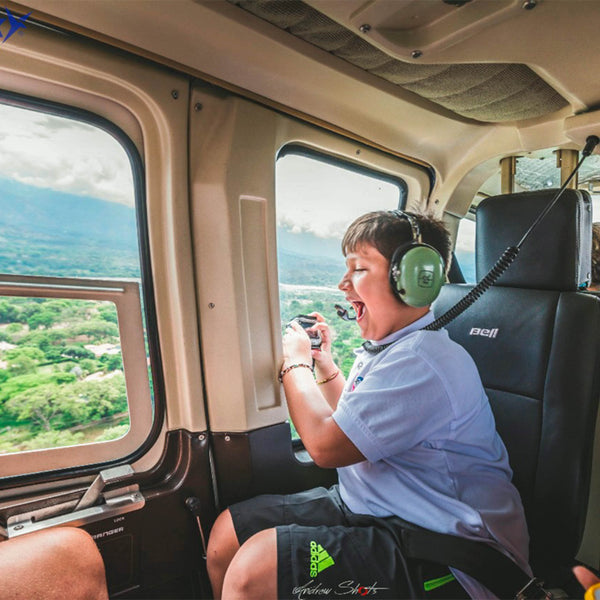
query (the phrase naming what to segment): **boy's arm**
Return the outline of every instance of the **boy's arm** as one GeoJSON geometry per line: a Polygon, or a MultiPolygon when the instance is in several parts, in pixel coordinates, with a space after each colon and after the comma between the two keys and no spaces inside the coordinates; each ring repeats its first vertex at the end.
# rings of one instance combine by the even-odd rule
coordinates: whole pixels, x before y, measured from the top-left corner
{"type": "Polygon", "coordinates": [[[282,377],[290,416],[307,450],[317,465],[327,468],[341,467],[364,461],[365,457],[343,432],[332,418],[334,410],[321,392],[309,369],[300,367],[289,371],[282,377]]]}
{"type": "Polygon", "coordinates": [[[344,388],[345,382],[345,378],[340,370],[335,363],[332,354],[332,337],[330,329],[323,316],[319,312],[314,312],[310,315],[315,317],[318,322],[312,329],[320,333],[322,342],[320,348],[311,350],[312,358],[314,362],[316,381],[320,391],[334,411],[344,388]]]}
{"type": "Polygon", "coordinates": [[[315,367],[316,382],[319,390],[333,411],[335,411],[346,381],[341,371],[333,362],[328,366],[323,366],[316,362],[315,367]]]}

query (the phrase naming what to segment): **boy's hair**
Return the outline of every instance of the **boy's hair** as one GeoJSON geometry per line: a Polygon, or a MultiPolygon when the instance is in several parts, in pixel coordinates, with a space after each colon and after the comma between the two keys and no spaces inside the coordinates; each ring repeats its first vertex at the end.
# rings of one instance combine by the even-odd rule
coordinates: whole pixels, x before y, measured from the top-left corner
{"type": "MultiPolygon", "coordinates": [[[[365,243],[372,245],[389,261],[398,247],[412,240],[412,233],[410,225],[407,219],[400,217],[391,211],[374,211],[363,215],[355,220],[348,228],[342,241],[342,251],[345,257],[348,252],[355,251],[359,246],[365,243]]],[[[450,235],[443,222],[429,215],[420,214],[410,212],[409,214],[415,218],[419,226],[422,242],[431,246],[437,250],[443,258],[446,272],[448,268],[451,252],[451,240],[450,235]]]]}

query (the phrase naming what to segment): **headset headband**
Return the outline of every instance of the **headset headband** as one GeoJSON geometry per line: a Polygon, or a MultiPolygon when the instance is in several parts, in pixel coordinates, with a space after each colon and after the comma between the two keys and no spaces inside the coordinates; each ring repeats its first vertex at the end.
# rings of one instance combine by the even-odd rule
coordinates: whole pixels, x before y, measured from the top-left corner
{"type": "Polygon", "coordinates": [[[398,209],[390,211],[399,218],[408,221],[411,228],[413,242],[421,243],[421,237],[420,228],[417,219],[412,215],[401,210],[398,209]]]}

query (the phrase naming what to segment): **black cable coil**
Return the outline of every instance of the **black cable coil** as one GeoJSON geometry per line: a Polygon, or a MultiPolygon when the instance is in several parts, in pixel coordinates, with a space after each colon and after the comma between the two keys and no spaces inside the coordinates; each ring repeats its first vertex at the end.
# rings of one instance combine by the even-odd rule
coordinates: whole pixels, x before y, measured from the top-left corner
{"type": "Polygon", "coordinates": [[[436,331],[444,327],[468,308],[477,300],[491,287],[513,262],[521,249],[516,246],[509,246],[503,253],[494,265],[481,281],[466,295],[455,305],[429,325],[423,328],[425,330],[436,331]]]}

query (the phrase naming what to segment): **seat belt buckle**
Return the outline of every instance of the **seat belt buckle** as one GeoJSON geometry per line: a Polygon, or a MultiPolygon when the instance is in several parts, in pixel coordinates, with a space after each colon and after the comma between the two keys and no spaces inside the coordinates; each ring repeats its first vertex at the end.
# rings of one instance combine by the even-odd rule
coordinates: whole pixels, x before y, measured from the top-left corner
{"type": "Polygon", "coordinates": [[[553,600],[553,596],[551,592],[544,589],[542,581],[534,577],[515,595],[515,600],[553,600]]]}

